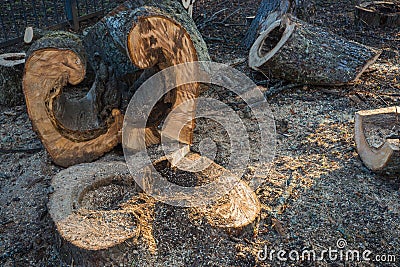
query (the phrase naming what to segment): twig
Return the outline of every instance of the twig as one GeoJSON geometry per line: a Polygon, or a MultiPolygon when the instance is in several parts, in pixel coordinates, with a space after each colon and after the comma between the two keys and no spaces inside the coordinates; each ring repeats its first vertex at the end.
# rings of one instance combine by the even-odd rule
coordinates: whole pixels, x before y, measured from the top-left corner
{"type": "Polygon", "coordinates": [[[205,20],[202,24],[198,25],[198,28],[201,29],[202,29],[209,23],[216,19],[216,16],[221,13],[225,11],[226,10],[228,9],[226,8],[224,8],[214,13],[210,18],[205,20]]]}
{"type": "Polygon", "coordinates": [[[44,147],[40,147],[38,148],[30,148],[14,149],[0,149],[0,153],[8,154],[21,153],[35,153],[40,152],[43,148],[44,147]]]}
{"type": "Polygon", "coordinates": [[[271,87],[268,91],[264,93],[265,97],[268,98],[273,96],[284,91],[298,87],[302,86],[302,84],[290,84],[283,86],[275,88],[276,87],[271,87]]]}

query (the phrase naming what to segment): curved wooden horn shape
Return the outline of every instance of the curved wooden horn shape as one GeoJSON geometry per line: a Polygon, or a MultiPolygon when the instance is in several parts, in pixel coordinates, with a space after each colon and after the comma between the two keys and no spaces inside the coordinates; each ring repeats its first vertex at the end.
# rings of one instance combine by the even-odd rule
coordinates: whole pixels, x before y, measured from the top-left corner
{"type": "Polygon", "coordinates": [[[78,100],[68,99],[62,95],[63,88],[69,84],[76,85],[84,80],[86,72],[86,62],[85,53],[80,40],[71,33],[58,32],[46,36],[35,43],[28,53],[28,58],[26,62],[23,81],[23,87],[28,111],[33,127],[39,136],[54,162],[59,165],[65,167],[79,163],[91,161],[101,156],[112,149],[120,141],[119,132],[122,127],[123,117],[119,110],[114,109],[104,123],[98,116],[102,110],[98,110],[96,95],[97,90],[107,90],[107,84],[106,80],[110,80],[109,73],[106,66],[102,66],[90,91],[86,96],[78,100]]]}

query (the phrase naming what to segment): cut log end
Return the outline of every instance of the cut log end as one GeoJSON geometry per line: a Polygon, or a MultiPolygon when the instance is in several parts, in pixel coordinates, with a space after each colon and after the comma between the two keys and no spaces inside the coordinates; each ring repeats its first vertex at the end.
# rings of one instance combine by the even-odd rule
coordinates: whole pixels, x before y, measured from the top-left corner
{"type": "Polygon", "coordinates": [[[84,80],[86,72],[86,57],[80,40],[76,36],[60,32],[55,34],[46,36],[35,43],[28,53],[23,81],[23,86],[28,112],[34,128],[38,133],[44,145],[55,163],[65,167],[78,163],[92,161],[112,149],[119,141],[118,133],[121,129],[123,120],[122,115],[118,110],[114,109],[119,104],[107,102],[114,100],[115,96],[109,97],[104,101],[100,98],[107,89],[112,92],[108,86],[114,84],[106,66],[98,71],[95,82],[89,92],[77,100],[64,94],[63,90],[68,84],[77,85],[84,80]],[[98,119],[103,117],[103,121],[98,119]]]}
{"type": "Polygon", "coordinates": [[[359,78],[368,67],[377,60],[381,52],[355,42],[349,41],[332,33],[328,32],[321,28],[308,24],[288,14],[271,24],[267,30],[261,33],[251,48],[249,56],[249,66],[264,73],[266,75],[272,75],[276,78],[284,79],[292,82],[304,84],[327,85],[343,85],[354,81],[359,78]]]}
{"type": "Polygon", "coordinates": [[[398,132],[392,133],[392,132],[395,127],[399,132],[400,127],[399,123],[400,107],[381,108],[380,109],[360,111],[356,113],[355,122],[355,139],[357,147],[357,150],[364,164],[372,171],[390,173],[400,173],[400,137],[398,132]],[[380,133],[386,133],[385,137],[378,145],[374,145],[372,141],[368,141],[368,137],[367,132],[374,132],[374,130],[380,133]]]}
{"type": "Polygon", "coordinates": [[[355,11],[356,19],[361,22],[367,25],[375,27],[387,27],[394,28],[400,26],[400,6],[392,2],[384,1],[373,1],[369,2],[365,2],[355,7],[355,11]]]}

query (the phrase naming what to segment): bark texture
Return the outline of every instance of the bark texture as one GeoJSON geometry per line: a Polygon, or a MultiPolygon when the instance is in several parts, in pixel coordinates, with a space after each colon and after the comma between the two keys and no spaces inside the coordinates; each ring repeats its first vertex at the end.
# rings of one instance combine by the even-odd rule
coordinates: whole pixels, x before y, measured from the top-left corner
{"type": "Polygon", "coordinates": [[[377,27],[390,27],[392,28],[400,26],[400,6],[392,2],[382,1],[374,1],[370,2],[365,2],[355,7],[355,13],[357,20],[361,22],[370,26],[377,27]]]}
{"type": "Polygon", "coordinates": [[[243,42],[246,47],[250,48],[258,37],[260,33],[264,31],[271,26],[271,24],[280,19],[284,14],[289,13],[293,14],[301,18],[307,16],[311,16],[314,12],[314,4],[315,0],[263,0],[259,7],[256,15],[252,22],[243,42]]]}
{"type": "Polygon", "coordinates": [[[371,110],[365,110],[357,112],[355,118],[355,139],[357,147],[357,150],[362,160],[367,167],[373,171],[380,172],[389,173],[391,174],[400,172],[400,137],[398,134],[387,138],[384,144],[377,148],[370,145],[367,141],[365,132],[369,125],[373,125],[383,129],[391,129],[394,127],[400,128],[399,120],[400,112],[400,107],[393,107],[371,110]]]}
{"type": "Polygon", "coordinates": [[[22,90],[22,82],[23,72],[25,60],[25,53],[10,53],[6,54],[1,54],[0,57],[0,105],[11,107],[18,105],[22,105],[24,102],[24,98],[22,90]]]}
{"type": "Polygon", "coordinates": [[[304,84],[329,85],[340,85],[348,83],[358,79],[368,66],[375,62],[381,52],[366,46],[343,38],[318,27],[309,24],[287,14],[280,20],[275,21],[267,30],[260,35],[251,48],[249,58],[249,66],[264,73],[266,75],[272,74],[273,77],[304,84]]]}
{"type": "MultiPolygon", "coordinates": [[[[120,47],[124,47],[127,51],[130,59],[138,68],[143,69],[155,68],[162,70],[171,66],[187,62],[202,61],[208,61],[209,59],[207,48],[193,21],[179,2],[165,0],[163,1],[127,1],[104,18],[104,22],[107,26],[110,34],[120,47]],[[145,5],[137,8],[138,2],[145,5]]],[[[155,117],[157,113],[163,116],[158,119],[154,119],[157,123],[148,126],[156,133],[158,125],[171,109],[179,108],[178,106],[183,102],[197,97],[200,91],[200,85],[196,83],[183,85],[172,91],[167,93],[163,99],[157,104],[151,117],[155,117]]],[[[164,134],[183,143],[190,144],[192,141],[192,134],[195,122],[193,121],[183,128],[179,136],[166,132],[164,134]]],[[[194,117],[195,105],[189,108],[175,113],[176,115],[170,121],[178,126],[182,124],[182,122],[194,117]]],[[[188,75],[188,73],[178,73],[176,79],[179,80],[179,75],[188,75]]]]}

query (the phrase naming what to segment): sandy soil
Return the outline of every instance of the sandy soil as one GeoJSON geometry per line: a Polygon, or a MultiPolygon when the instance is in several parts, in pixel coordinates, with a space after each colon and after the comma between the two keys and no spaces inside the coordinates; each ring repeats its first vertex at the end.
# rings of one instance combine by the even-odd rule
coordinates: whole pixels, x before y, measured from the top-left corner
{"type": "MultiPolygon", "coordinates": [[[[341,87],[301,86],[279,91],[287,82],[264,76],[248,68],[245,59],[248,51],[240,45],[248,24],[245,17],[254,15],[259,1],[209,1],[199,0],[194,11],[194,18],[208,44],[212,60],[232,64],[253,79],[264,91],[275,117],[277,128],[277,154],[269,177],[256,192],[262,204],[262,210],[259,221],[250,230],[238,235],[210,227],[207,221],[187,209],[175,208],[159,203],[154,208],[153,236],[157,247],[154,254],[138,253],[137,260],[130,266],[400,266],[400,182],[399,177],[373,173],[364,167],[356,151],[353,136],[354,113],[358,110],[396,105],[399,100],[400,78],[399,63],[400,29],[370,29],[354,22],[353,6],[357,1],[325,1],[317,7],[314,15],[306,18],[309,22],[325,27],[338,34],[361,43],[384,49],[382,56],[355,84],[341,87]],[[318,253],[328,248],[337,249],[338,240],[347,242],[344,250],[372,251],[370,258],[380,255],[394,255],[397,261],[392,263],[333,260],[327,257],[319,261],[279,261],[275,255],[273,260],[260,258],[260,249],[294,251],[314,250],[318,253]]],[[[0,107],[0,266],[56,266],[63,265],[56,247],[53,224],[47,210],[48,195],[52,193],[51,178],[61,169],[52,163],[32,129],[24,106],[12,108],[0,107]]],[[[217,95],[242,115],[245,111],[239,100],[225,90],[214,89],[206,93],[207,97],[217,95]]],[[[218,127],[207,127],[206,122],[199,122],[197,133],[198,139],[208,136],[218,127]]],[[[100,160],[122,159],[122,151],[119,147],[100,160]]],[[[223,165],[223,153],[218,158],[223,165]]]]}

